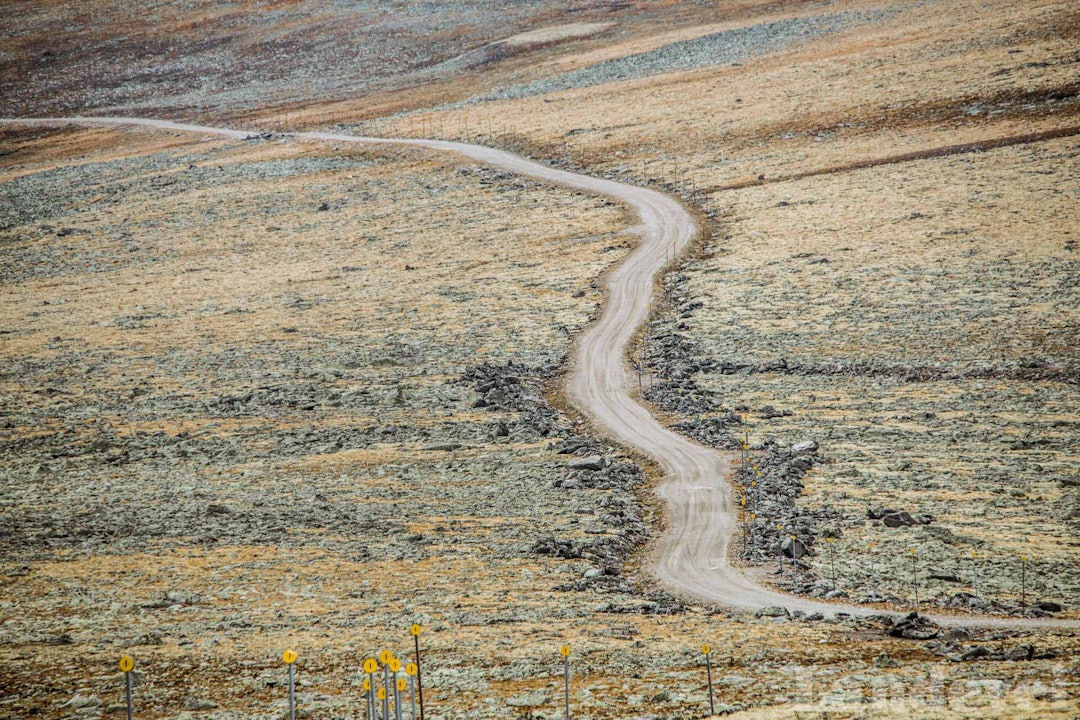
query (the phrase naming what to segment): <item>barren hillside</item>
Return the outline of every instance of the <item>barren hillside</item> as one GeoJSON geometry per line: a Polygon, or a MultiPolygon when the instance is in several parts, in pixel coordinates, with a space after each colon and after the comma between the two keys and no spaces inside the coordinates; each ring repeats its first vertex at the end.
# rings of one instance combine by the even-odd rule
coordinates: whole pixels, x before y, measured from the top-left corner
{"type": "MultiPolygon", "coordinates": [[[[738,615],[669,592],[651,576],[649,542],[666,527],[653,466],[608,443],[565,405],[561,386],[573,340],[603,303],[600,280],[636,243],[635,219],[609,200],[541,184],[426,151],[307,143],[276,133],[241,142],[149,131],[0,127],[1,441],[0,457],[0,716],[58,718],[123,716],[119,655],[136,657],[138,718],[282,717],[286,704],[282,650],[299,652],[299,705],[310,718],[357,717],[363,708],[360,662],[386,647],[407,655],[410,623],[423,623],[425,700],[431,718],[562,717],[561,644],[571,643],[574,717],[699,717],[709,712],[701,643],[711,643],[716,712],[737,717],[1074,717],[1080,638],[1073,631],[938,629],[786,612],[738,615]]],[[[29,2],[9,10],[0,42],[0,115],[155,113],[258,130],[335,127],[336,131],[466,139],[676,194],[703,220],[702,241],[665,276],[650,328],[634,351],[650,408],[682,433],[733,451],[748,437],[751,488],[738,561],[763,583],[905,613],[913,606],[912,552],[922,609],[969,614],[1075,617],[1080,601],[1077,233],[1080,214],[1080,13],[1067,1],[532,3],[264,3],[98,6],[29,2]],[[814,552],[777,576],[778,522],[814,552]]]]}

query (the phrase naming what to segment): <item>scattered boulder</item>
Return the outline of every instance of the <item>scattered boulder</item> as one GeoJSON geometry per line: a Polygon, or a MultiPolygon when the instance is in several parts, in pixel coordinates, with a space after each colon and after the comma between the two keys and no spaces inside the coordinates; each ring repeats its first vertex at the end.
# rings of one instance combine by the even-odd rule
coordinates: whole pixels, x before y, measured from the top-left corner
{"type": "Polygon", "coordinates": [[[899,511],[894,509],[881,507],[882,506],[872,506],[867,508],[867,518],[873,520],[880,520],[886,516],[898,513],[899,511]]]}
{"type": "Polygon", "coordinates": [[[165,599],[171,603],[185,605],[193,605],[199,603],[201,599],[200,595],[196,593],[186,591],[174,590],[165,593],[165,599]]]}
{"type": "Polygon", "coordinates": [[[1061,612],[1063,610],[1063,606],[1057,602],[1047,601],[1040,601],[1035,605],[1041,610],[1051,613],[1061,612]]]}
{"type": "Polygon", "coordinates": [[[100,708],[102,704],[101,700],[95,696],[85,696],[80,694],[76,694],[69,701],[59,706],[62,708],[72,709],[93,708],[100,708]]]}
{"type": "Polygon", "coordinates": [[[931,579],[953,583],[959,583],[963,581],[957,575],[937,573],[933,573],[928,576],[931,579]]]}
{"type": "Polygon", "coordinates": [[[793,539],[789,537],[782,542],[781,549],[785,557],[798,559],[808,555],[810,550],[805,543],[797,538],[793,539]]]}
{"type": "Polygon", "coordinates": [[[873,662],[874,666],[881,669],[892,668],[898,668],[902,666],[898,661],[892,658],[886,653],[882,652],[873,662]]]}
{"type": "Polygon", "coordinates": [[[571,461],[568,466],[572,469],[595,471],[601,470],[608,465],[610,461],[599,455],[593,455],[580,459],[571,461]]]}
{"type": "Polygon", "coordinates": [[[755,613],[755,617],[790,617],[790,613],[786,608],[779,606],[768,606],[760,609],[755,613]]]}
{"type": "Polygon", "coordinates": [[[1005,659],[1011,661],[1020,661],[1031,660],[1034,654],[1034,645],[1026,643],[1017,646],[1009,650],[1005,655],[1005,659]]]}
{"type": "Polygon", "coordinates": [[[977,645],[966,650],[957,656],[955,656],[949,658],[955,661],[969,661],[988,657],[991,653],[985,646],[977,645]]]}
{"type": "Polygon", "coordinates": [[[885,515],[881,519],[884,525],[891,528],[906,526],[912,526],[918,523],[910,514],[904,511],[890,513],[885,515]]]}
{"type": "Polygon", "coordinates": [[[150,631],[140,636],[133,641],[132,645],[137,646],[154,646],[164,644],[164,640],[160,634],[156,632],[150,631]]]}
{"type": "Polygon", "coordinates": [[[437,443],[425,445],[420,449],[423,451],[441,451],[445,452],[452,451],[459,449],[463,446],[459,443],[451,442],[445,443],[437,443]]]}
{"type": "Polygon", "coordinates": [[[890,636],[916,640],[928,640],[938,637],[941,632],[940,626],[926,618],[922,617],[917,612],[913,612],[894,624],[888,632],[890,636]]]}
{"type": "Polygon", "coordinates": [[[550,555],[564,559],[579,559],[583,556],[581,548],[575,546],[573,542],[564,540],[560,540],[553,538],[546,538],[537,541],[533,546],[532,551],[537,554],[544,555],[550,555]]]}
{"type": "Polygon", "coordinates": [[[818,443],[813,440],[806,440],[792,445],[789,449],[791,454],[796,455],[803,453],[814,453],[819,447],[818,443]]]}

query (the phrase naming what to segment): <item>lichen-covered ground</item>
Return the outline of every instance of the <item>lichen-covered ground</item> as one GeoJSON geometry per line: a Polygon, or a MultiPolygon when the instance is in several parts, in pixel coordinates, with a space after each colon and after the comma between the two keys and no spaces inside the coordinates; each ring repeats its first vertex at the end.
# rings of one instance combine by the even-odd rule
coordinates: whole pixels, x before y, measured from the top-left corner
{"type": "MultiPolygon", "coordinates": [[[[427,709],[432,718],[562,716],[559,645],[571,643],[575,717],[696,717],[708,712],[700,643],[712,644],[717,710],[743,717],[1072,717],[1078,700],[1075,632],[951,632],[923,641],[888,636],[883,623],[733,616],[668,595],[651,581],[639,544],[664,523],[634,460],[600,444],[560,404],[557,375],[574,336],[602,302],[597,280],[634,242],[631,219],[609,202],[492,173],[457,159],[404,150],[305,145],[277,136],[239,143],[133,130],[3,130],[0,140],[0,240],[3,442],[0,464],[0,714],[16,717],[108,717],[120,707],[119,654],[137,658],[139,718],[281,717],[285,700],[282,649],[299,651],[300,707],[312,717],[358,717],[361,659],[385,647],[406,655],[409,623],[423,622],[427,709]],[[613,461],[602,472],[567,467],[594,452],[613,461]]],[[[314,79],[320,57],[353,31],[345,24],[276,85],[263,71],[283,62],[280,47],[246,43],[293,16],[252,12],[235,48],[193,42],[231,23],[228,12],[169,51],[203,59],[256,57],[255,82],[196,88],[185,65],[107,85],[123,54],[89,31],[85,51],[49,60],[54,24],[22,20],[4,98],[29,109],[145,107],[247,127],[341,124],[368,131],[471,137],[569,166],[677,191],[706,218],[710,234],[658,310],[654,330],[686,334],[702,359],[774,369],[693,377],[727,407],[747,407],[751,442],[816,439],[821,447],[798,503],[808,512],[832,507],[846,520],[836,546],[840,588],[856,600],[869,586],[910,604],[898,556],[915,546],[930,597],[969,590],[970,550],[977,551],[978,593],[1015,605],[1018,555],[1028,556],[1032,595],[1076,610],[1076,423],[1077,11],[1068,2],[958,2],[598,6],[581,13],[502,17],[507,36],[544,20],[617,22],[589,38],[494,54],[492,24],[463,29],[460,49],[445,26],[424,58],[452,60],[410,77],[439,79],[395,92],[363,93],[347,73],[314,79]],[[865,516],[869,504],[935,515],[932,524],[887,530],[865,516]],[[80,94],[34,81],[25,63],[59,63],[80,94]],[[874,576],[859,551],[868,540],[879,544],[874,576]],[[538,80],[542,94],[509,97],[538,80]]],[[[124,32],[139,38],[146,14],[132,19],[124,32]]]]}
{"type": "Polygon", "coordinates": [[[729,407],[748,407],[751,444],[773,437],[784,446],[809,438],[819,441],[825,459],[805,478],[804,505],[842,511],[845,534],[833,546],[842,588],[854,598],[874,592],[910,597],[909,550],[915,548],[924,567],[924,598],[972,590],[972,555],[975,551],[977,595],[1014,602],[1021,592],[1021,557],[1027,557],[1028,592],[1071,605],[1080,597],[1080,578],[1076,575],[1078,500],[1076,489],[1078,300],[1070,214],[1076,203],[1078,142],[1068,139],[908,163],[885,172],[861,170],[728,193],[729,212],[703,258],[685,266],[683,307],[696,306],[680,319],[683,334],[696,340],[702,355],[721,362],[698,381],[729,407]],[[876,506],[933,515],[931,525],[890,529],[866,516],[876,506]],[[876,571],[871,574],[867,545],[876,545],[876,571]]]}

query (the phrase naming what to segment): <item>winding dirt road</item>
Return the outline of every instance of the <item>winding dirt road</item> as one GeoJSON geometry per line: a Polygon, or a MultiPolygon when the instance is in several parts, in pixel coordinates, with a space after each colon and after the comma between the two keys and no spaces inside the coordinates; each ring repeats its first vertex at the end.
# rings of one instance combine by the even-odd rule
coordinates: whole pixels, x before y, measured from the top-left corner
{"type": "MultiPolygon", "coordinates": [[[[698,232],[693,218],[676,200],[652,190],[555,169],[498,149],[441,140],[370,138],[328,133],[311,132],[290,134],[297,139],[346,143],[413,145],[455,153],[499,169],[610,197],[631,207],[641,219],[641,243],[607,278],[607,302],[600,319],[577,338],[574,368],[566,386],[572,403],[616,441],[656,459],[666,476],[657,491],[668,507],[668,528],[654,548],[655,573],[675,593],[738,610],[751,611],[773,605],[830,615],[841,612],[865,616],[879,609],[814,601],[776,592],[753,582],[729,564],[729,545],[738,528],[732,488],[725,478],[729,471],[728,457],[664,428],[632,395],[626,360],[627,343],[647,317],[657,274],[668,260],[670,250],[682,251],[698,232]]],[[[0,121],[30,124],[138,125],[159,129],[241,139],[252,137],[257,133],[139,118],[55,118],[0,121]]],[[[1080,620],[1014,619],[929,615],[940,624],[968,626],[1080,628],[1080,620]]]]}

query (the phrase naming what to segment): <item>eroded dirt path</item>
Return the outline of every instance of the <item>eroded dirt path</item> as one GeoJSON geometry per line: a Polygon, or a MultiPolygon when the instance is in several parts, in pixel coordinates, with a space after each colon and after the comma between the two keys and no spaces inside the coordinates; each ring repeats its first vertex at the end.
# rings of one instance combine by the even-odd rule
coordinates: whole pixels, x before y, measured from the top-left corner
{"type": "MultiPolygon", "coordinates": [[[[780,593],[757,585],[729,563],[729,545],[738,528],[734,496],[726,477],[730,470],[727,456],[664,428],[645,408],[633,399],[626,361],[627,344],[647,316],[657,275],[672,256],[684,250],[698,231],[694,219],[675,199],[648,189],[559,170],[498,149],[441,140],[370,138],[328,133],[312,132],[289,134],[296,139],[340,143],[413,145],[458,154],[495,168],[610,197],[632,208],[641,221],[641,242],[629,256],[606,277],[607,302],[599,319],[576,340],[574,368],[566,384],[569,397],[576,407],[616,441],[656,459],[666,475],[658,490],[668,509],[668,528],[653,550],[656,576],[674,592],[734,609],[751,611],[773,605],[830,615],[841,612],[865,616],[879,609],[821,602],[780,593]]],[[[254,137],[257,133],[139,118],[55,118],[0,121],[32,124],[136,125],[165,130],[241,139],[254,137]]],[[[984,617],[929,616],[941,624],[967,626],[1080,628],[1080,620],[1011,619],[984,617]]]]}

